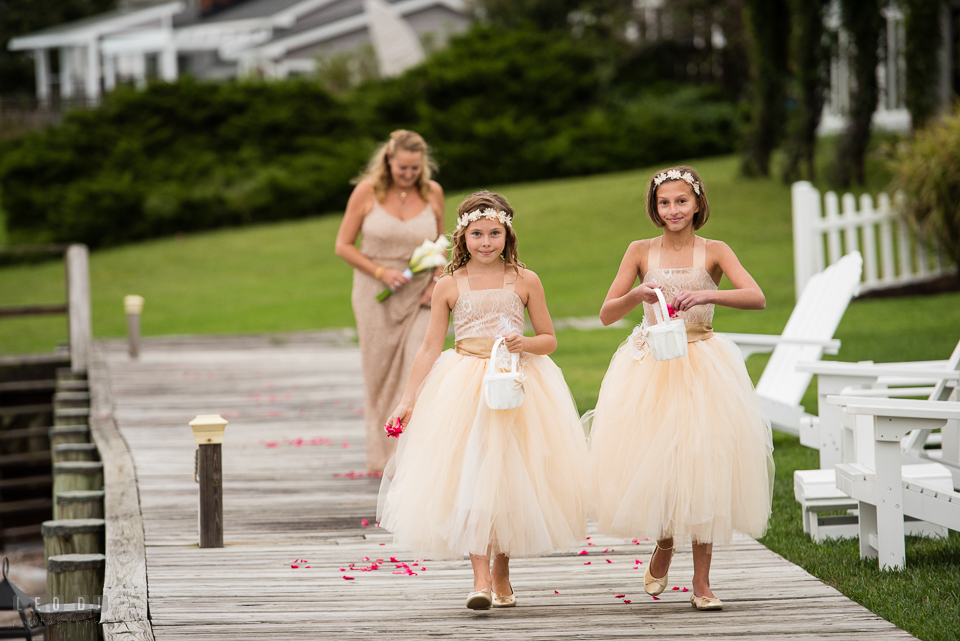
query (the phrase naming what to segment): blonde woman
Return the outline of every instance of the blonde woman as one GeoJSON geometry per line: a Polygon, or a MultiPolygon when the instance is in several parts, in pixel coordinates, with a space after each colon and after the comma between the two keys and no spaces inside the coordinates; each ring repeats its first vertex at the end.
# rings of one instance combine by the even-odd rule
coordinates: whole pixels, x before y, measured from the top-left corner
{"type": "Polygon", "coordinates": [[[383,429],[391,411],[398,403],[415,355],[426,333],[430,317],[429,309],[434,287],[442,269],[420,273],[409,279],[403,275],[414,249],[426,239],[436,240],[444,230],[444,199],[442,187],[430,177],[436,168],[424,139],[414,131],[397,130],[372,156],[364,173],[358,177],[336,239],[336,254],[354,268],[352,302],[357,325],[364,378],[367,472],[381,474],[396,448],[396,440],[387,437],[383,429]],[[386,301],[378,302],[377,295],[387,287],[395,291],[386,301]],[[358,236],[362,237],[360,247],[355,246],[358,236]]]}

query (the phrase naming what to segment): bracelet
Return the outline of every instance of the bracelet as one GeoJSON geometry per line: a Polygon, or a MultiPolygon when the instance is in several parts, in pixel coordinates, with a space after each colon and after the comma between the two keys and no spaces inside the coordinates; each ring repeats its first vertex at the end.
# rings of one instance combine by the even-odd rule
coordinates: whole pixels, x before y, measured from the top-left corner
{"type": "Polygon", "coordinates": [[[378,265],[376,269],[375,268],[374,276],[377,280],[381,280],[382,275],[386,268],[382,265],[378,265]]]}

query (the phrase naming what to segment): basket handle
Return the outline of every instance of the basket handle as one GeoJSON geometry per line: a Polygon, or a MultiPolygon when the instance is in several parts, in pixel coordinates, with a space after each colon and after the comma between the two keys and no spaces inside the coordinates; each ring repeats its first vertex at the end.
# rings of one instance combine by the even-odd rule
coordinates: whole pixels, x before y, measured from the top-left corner
{"type": "MultiPolygon", "coordinates": [[[[487,373],[492,373],[496,368],[495,363],[497,350],[505,342],[505,337],[500,336],[496,339],[493,345],[487,368],[487,373]]],[[[511,373],[515,374],[518,373],[518,369],[519,355],[515,353],[510,353],[511,359],[511,373]]]]}
{"type": "Polygon", "coordinates": [[[660,289],[656,287],[655,291],[659,303],[653,306],[658,325],[659,324],[670,320],[667,304],[663,295],[660,289]]]}

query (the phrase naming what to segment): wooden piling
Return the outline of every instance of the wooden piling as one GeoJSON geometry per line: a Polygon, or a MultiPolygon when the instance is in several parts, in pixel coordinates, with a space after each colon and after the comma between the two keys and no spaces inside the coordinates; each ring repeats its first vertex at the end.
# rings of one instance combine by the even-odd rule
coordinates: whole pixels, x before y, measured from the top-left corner
{"type": "Polygon", "coordinates": [[[88,425],[84,424],[72,424],[53,427],[48,432],[50,447],[53,448],[62,443],[86,443],[90,441],[90,434],[88,425]]]}
{"type": "Polygon", "coordinates": [[[79,408],[89,407],[90,403],[90,395],[88,391],[58,391],[54,394],[53,401],[54,409],[79,408]]]}
{"type": "Polygon", "coordinates": [[[76,461],[78,462],[53,463],[53,473],[54,519],[61,518],[56,503],[56,496],[61,492],[81,490],[103,490],[103,464],[99,462],[76,461]]]}
{"type": "Polygon", "coordinates": [[[104,491],[66,491],[56,495],[54,509],[60,519],[68,520],[77,519],[102,519],[104,515],[104,491]]]}
{"type": "Polygon", "coordinates": [[[45,558],[62,555],[73,554],[102,554],[104,550],[105,524],[104,519],[67,519],[44,521],[41,531],[44,541],[45,558]]]}
{"type": "Polygon", "coordinates": [[[52,461],[55,463],[75,461],[97,461],[98,455],[96,445],[92,443],[60,443],[52,447],[52,461]]]}
{"type": "Polygon", "coordinates": [[[75,407],[71,408],[54,408],[54,426],[82,424],[86,425],[89,424],[89,419],[90,409],[87,407],[75,407]]]}
{"type": "Polygon", "coordinates": [[[59,598],[59,603],[77,603],[81,597],[86,603],[98,602],[103,590],[105,558],[104,554],[63,554],[49,557],[47,561],[47,601],[52,602],[59,598]]]}
{"type": "Polygon", "coordinates": [[[99,623],[101,607],[97,604],[49,603],[38,607],[36,611],[46,626],[46,641],[97,641],[100,637],[100,627],[99,623]]]}
{"type": "Polygon", "coordinates": [[[46,641],[97,641],[100,637],[100,605],[88,603],[81,604],[73,603],[47,603],[37,608],[37,612],[47,629],[46,641]]]}

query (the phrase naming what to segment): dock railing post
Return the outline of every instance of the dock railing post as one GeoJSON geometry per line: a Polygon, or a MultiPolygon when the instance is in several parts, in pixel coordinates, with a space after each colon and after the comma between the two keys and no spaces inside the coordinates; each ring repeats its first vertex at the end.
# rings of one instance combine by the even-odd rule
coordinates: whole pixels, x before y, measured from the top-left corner
{"type": "Polygon", "coordinates": [[[199,509],[198,520],[200,548],[216,548],[223,547],[222,465],[221,447],[224,436],[225,428],[228,422],[219,415],[198,415],[190,424],[194,434],[195,442],[198,446],[197,459],[197,475],[196,479],[199,483],[199,509]]]}
{"type": "Polygon", "coordinates": [[[124,297],[124,306],[127,317],[128,339],[128,350],[130,358],[136,360],[139,356],[140,328],[140,317],[144,303],[144,298],[137,295],[129,295],[124,297]]]}
{"type": "Polygon", "coordinates": [[[89,274],[89,254],[87,246],[82,244],[74,244],[69,246],[66,252],[66,266],[68,309],[68,322],[71,368],[75,372],[83,372],[87,370],[92,338],[90,287],[89,274]]]}

